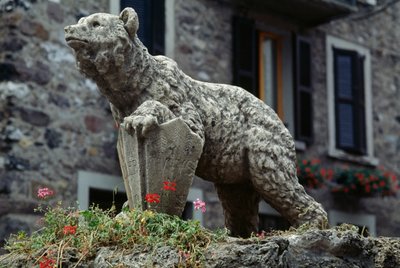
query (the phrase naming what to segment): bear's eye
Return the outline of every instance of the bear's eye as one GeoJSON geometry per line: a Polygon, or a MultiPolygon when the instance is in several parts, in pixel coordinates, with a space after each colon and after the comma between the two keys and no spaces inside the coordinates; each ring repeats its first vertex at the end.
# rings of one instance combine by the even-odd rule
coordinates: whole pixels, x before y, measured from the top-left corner
{"type": "Polygon", "coordinates": [[[100,26],[100,23],[98,21],[94,21],[92,24],[93,28],[94,26],[95,28],[100,26]]]}

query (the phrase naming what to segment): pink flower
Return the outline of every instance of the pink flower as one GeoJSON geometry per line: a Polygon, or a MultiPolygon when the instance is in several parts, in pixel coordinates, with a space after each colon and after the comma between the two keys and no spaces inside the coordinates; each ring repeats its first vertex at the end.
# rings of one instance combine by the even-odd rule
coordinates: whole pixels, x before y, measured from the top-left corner
{"type": "Polygon", "coordinates": [[[37,197],[41,199],[46,199],[46,198],[51,196],[55,193],[52,190],[46,187],[47,188],[39,188],[37,193],[37,197]]]}
{"type": "Polygon", "coordinates": [[[193,202],[194,206],[194,207],[196,210],[201,209],[202,212],[204,213],[206,210],[206,203],[198,198],[197,197],[196,201],[193,202]]]}

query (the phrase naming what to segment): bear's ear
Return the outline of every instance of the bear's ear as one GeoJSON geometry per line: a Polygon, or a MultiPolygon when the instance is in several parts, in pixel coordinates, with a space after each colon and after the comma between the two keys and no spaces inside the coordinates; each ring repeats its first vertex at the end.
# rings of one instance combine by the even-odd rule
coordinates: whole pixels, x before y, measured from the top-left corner
{"type": "Polygon", "coordinates": [[[125,8],[120,14],[119,18],[124,22],[124,27],[132,39],[134,38],[139,27],[139,22],[137,14],[134,9],[130,8],[125,8]]]}

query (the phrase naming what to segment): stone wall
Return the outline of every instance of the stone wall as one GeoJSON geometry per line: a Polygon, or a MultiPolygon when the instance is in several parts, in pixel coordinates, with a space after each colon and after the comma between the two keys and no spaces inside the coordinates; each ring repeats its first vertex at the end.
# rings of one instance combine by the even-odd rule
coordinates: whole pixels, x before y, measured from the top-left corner
{"type": "MultiPolygon", "coordinates": [[[[374,147],[375,155],[383,167],[400,175],[400,121],[399,117],[400,105],[400,54],[397,49],[400,41],[400,33],[395,25],[399,25],[400,15],[400,2],[378,13],[368,14],[373,8],[360,8],[360,12],[348,18],[335,20],[324,25],[309,29],[304,29],[299,33],[311,37],[312,47],[312,67],[314,95],[314,142],[304,151],[299,151],[298,157],[307,159],[320,158],[325,166],[347,166],[351,163],[328,157],[328,142],[329,133],[328,124],[326,70],[326,36],[330,35],[341,38],[366,47],[370,49],[372,62],[372,83],[374,147]]],[[[202,1],[198,0],[190,1],[176,0],[176,47],[175,56],[178,63],[183,70],[197,79],[215,82],[232,83],[232,76],[231,15],[239,13],[250,14],[259,19],[261,24],[274,29],[300,32],[299,27],[286,21],[272,20],[268,14],[260,14],[256,11],[248,10],[244,7],[235,8],[230,1],[202,1]],[[204,64],[208,62],[213,64],[204,64]]],[[[329,193],[323,190],[319,193],[311,193],[328,209],[339,209],[354,213],[367,213],[377,215],[377,235],[400,235],[400,230],[396,227],[400,220],[397,216],[396,209],[400,203],[398,198],[378,198],[360,199],[359,205],[355,207],[343,207],[335,203],[329,193]]],[[[211,186],[208,186],[206,195],[210,204],[219,212],[211,218],[211,226],[218,226],[221,222],[220,218],[213,217],[222,212],[217,197],[211,186]]],[[[386,1],[379,1],[380,5],[386,1]]]]}
{"type": "MultiPolygon", "coordinates": [[[[328,117],[327,110],[320,107],[327,107],[326,76],[326,70],[320,66],[326,66],[325,39],[328,34],[368,48],[371,54],[372,107],[374,148],[375,157],[379,159],[380,165],[400,175],[400,123],[399,119],[400,109],[400,53],[397,46],[400,41],[400,33],[396,28],[400,19],[400,2],[383,11],[371,16],[364,12],[349,17],[345,19],[338,20],[308,31],[312,39],[314,100],[314,126],[315,142],[299,157],[310,158],[320,158],[325,165],[347,166],[353,164],[330,158],[327,154],[328,127],[326,118],[328,117]]],[[[351,213],[363,213],[375,215],[377,220],[377,235],[396,236],[400,235],[399,225],[400,221],[397,209],[400,204],[399,198],[363,198],[356,200],[352,204],[337,202],[323,189],[320,193],[313,193],[318,201],[322,203],[327,210],[335,209],[351,213]]]]}
{"type": "MultiPolygon", "coordinates": [[[[62,200],[66,203],[74,203],[77,198],[77,170],[87,170],[110,174],[120,174],[115,150],[116,132],[106,100],[98,94],[95,84],[78,73],[71,50],[65,45],[63,29],[65,25],[75,23],[79,17],[100,11],[108,12],[109,1],[61,0],[17,0],[1,2],[0,13],[0,240],[8,234],[22,229],[29,230],[34,228],[37,217],[32,213],[37,204],[36,191],[39,186],[49,186],[55,189],[56,197],[53,201],[62,200]]],[[[400,59],[398,48],[400,33],[394,26],[399,24],[400,14],[400,4],[399,3],[373,16],[360,19],[341,19],[304,32],[312,38],[314,101],[314,124],[315,142],[299,157],[310,158],[319,157],[327,164],[345,164],[327,157],[327,106],[325,62],[325,38],[327,34],[343,38],[370,48],[372,59],[373,116],[374,144],[376,155],[385,167],[400,174],[400,76],[400,59]]],[[[175,0],[175,60],[186,73],[199,80],[224,83],[232,83],[232,53],[231,16],[237,13],[229,0],[175,0]]],[[[396,208],[400,205],[398,199],[372,199],[353,210],[378,215],[378,234],[399,235],[396,208]]],[[[205,189],[205,199],[209,210],[204,214],[206,227],[213,228],[223,226],[222,209],[211,183],[196,179],[193,186],[205,189]]],[[[323,193],[312,193],[327,209],[336,207],[335,203],[323,193]]],[[[297,29],[296,25],[285,25],[286,30],[297,29]]],[[[282,27],[266,21],[267,26],[282,27]]]]}
{"type": "Polygon", "coordinates": [[[49,186],[57,192],[53,202],[60,200],[67,204],[75,204],[77,197],[77,170],[89,170],[118,175],[119,169],[115,150],[116,132],[107,101],[99,95],[95,84],[78,73],[72,53],[64,41],[64,26],[75,23],[81,17],[97,11],[108,12],[108,0],[99,1],[71,0],[60,1],[32,0],[30,1],[1,1],[0,16],[0,233],[0,241],[9,233],[21,230],[29,230],[35,227],[35,222],[38,218],[32,213],[37,204],[36,194],[38,187],[49,186]]]}

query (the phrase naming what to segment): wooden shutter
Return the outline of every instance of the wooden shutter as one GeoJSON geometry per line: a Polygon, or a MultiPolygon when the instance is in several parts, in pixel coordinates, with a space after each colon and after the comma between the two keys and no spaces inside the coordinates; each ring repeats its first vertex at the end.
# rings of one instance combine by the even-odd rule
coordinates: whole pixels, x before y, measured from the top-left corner
{"type": "Polygon", "coordinates": [[[121,10],[126,7],[133,7],[138,14],[139,22],[139,28],[137,34],[142,43],[146,46],[150,54],[155,55],[165,54],[165,0],[121,0],[120,3],[121,10]]]}
{"type": "Polygon", "coordinates": [[[234,16],[233,21],[233,84],[242,87],[253,94],[258,97],[258,64],[257,41],[257,33],[255,27],[254,21],[250,19],[242,17],[238,17],[234,16]]]}
{"type": "Polygon", "coordinates": [[[295,58],[295,81],[294,85],[295,107],[295,133],[296,139],[307,143],[308,144],[312,143],[313,139],[313,97],[311,63],[311,44],[308,38],[299,36],[295,36],[294,56],[295,58]]]}
{"type": "Polygon", "coordinates": [[[334,74],[335,96],[336,140],[336,146],[341,149],[354,154],[366,154],[365,114],[364,91],[364,58],[359,55],[356,51],[338,49],[334,48],[334,74]]]}

